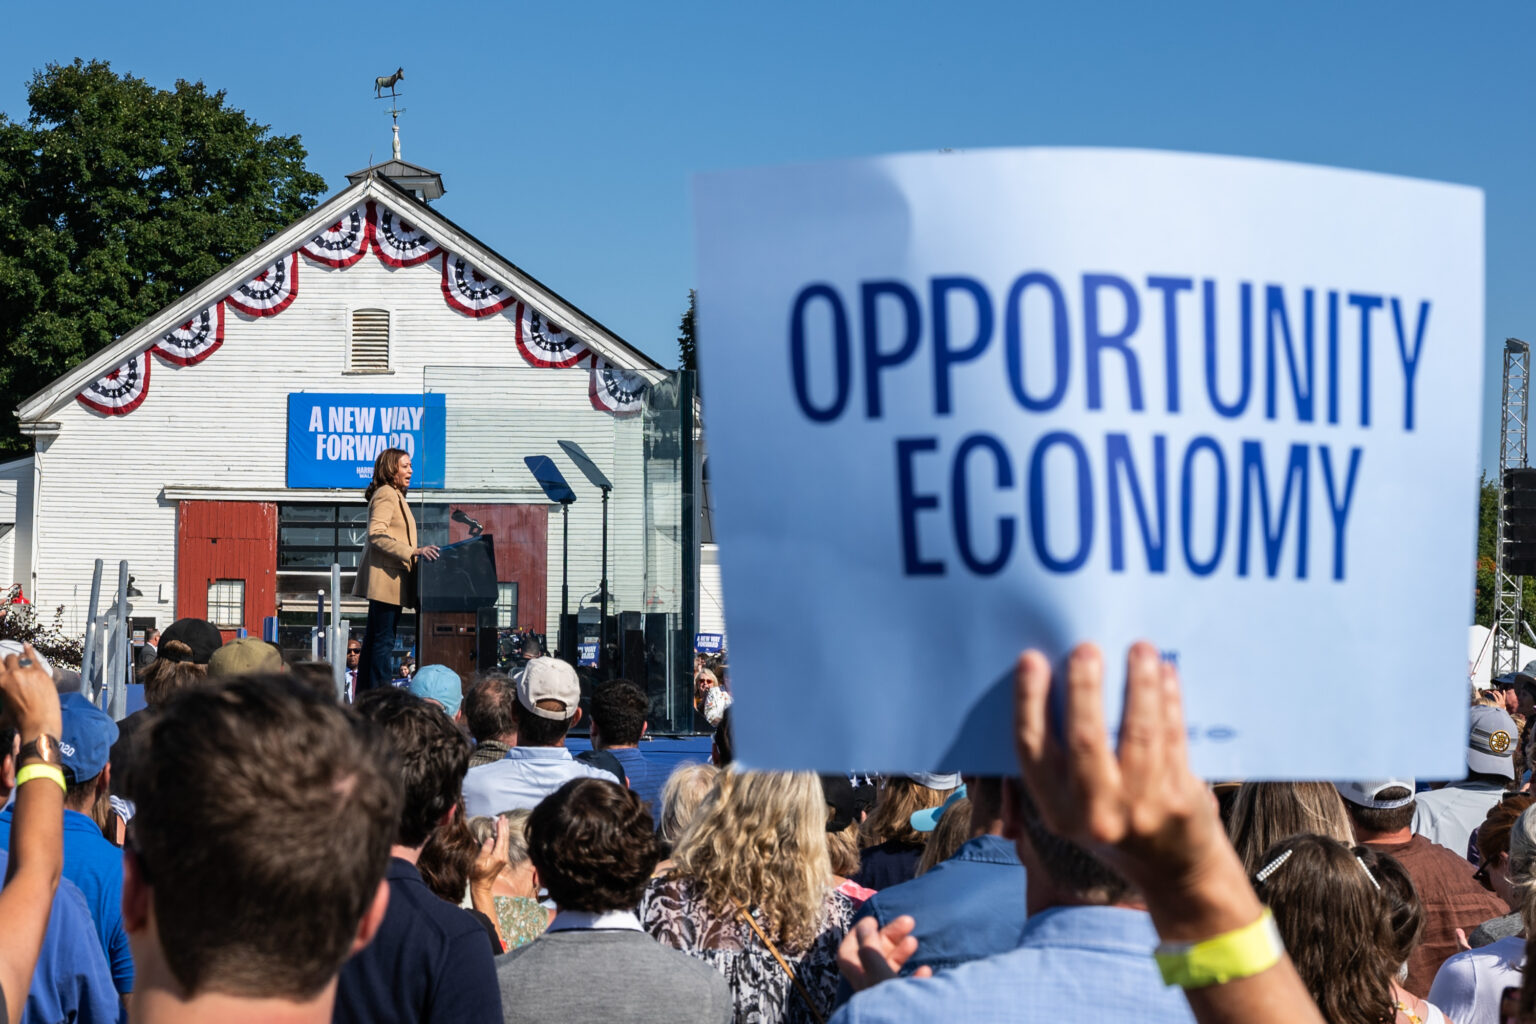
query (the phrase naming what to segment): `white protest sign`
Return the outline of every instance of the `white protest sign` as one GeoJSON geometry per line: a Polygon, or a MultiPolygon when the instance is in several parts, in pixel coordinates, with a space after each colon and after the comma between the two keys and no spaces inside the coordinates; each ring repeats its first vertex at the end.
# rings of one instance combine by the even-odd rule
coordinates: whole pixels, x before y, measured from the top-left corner
{"type": "Polygon", "coordinates": [[[738,752],[746,763],[763,768],[1016,771],[1010,738],[1011,671],[1018,652],[1033,645],[1057,660],[1082,639],[1101,643],[1114,675],[1109,721],[1117,721],[1123,654],[1138,637],[1155,641],[1181,668],[1194,766],[1209,777],[1460,777],[1467,737],[1465,636],[1471,608],[1483,353],[1483,202],[1474,188],[1276,162],[1138,151],[1042,149],[923,155],[703,175],[695,182],[702,387],[730,634],[738,752]]]}

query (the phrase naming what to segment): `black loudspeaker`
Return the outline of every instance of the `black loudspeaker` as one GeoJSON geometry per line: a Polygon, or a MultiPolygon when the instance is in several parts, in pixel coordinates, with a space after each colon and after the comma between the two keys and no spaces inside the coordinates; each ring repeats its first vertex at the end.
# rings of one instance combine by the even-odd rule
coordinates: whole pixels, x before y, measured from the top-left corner
{"type": "Polygon", "coordinates": [[[665,613],[645,613],[646,667],[646,682],[640,685],[649,693],[659,693],[665,690],[667,672],[669,631],[668,626],[669,615],[665,613]]]}
{"type": "Polygon", "coordinates": [[[623,677],[645,689],[646,685],[646,664],[644,634],[636,629],[623,633],[623,677]]]}
{"type": "Polygon", "coordinates": [[[1503,480],[1503,571],[1510,576],[1536,576],[1536,468],[1506,469],[1503,480]]]}
{"type": "Polygon", "coordinates": [[[578,616],[574,613],[566,613],[560,616],[560,627],[557,639],[557,658],[564,660],[574,665],[577,659],[578,616]]]}

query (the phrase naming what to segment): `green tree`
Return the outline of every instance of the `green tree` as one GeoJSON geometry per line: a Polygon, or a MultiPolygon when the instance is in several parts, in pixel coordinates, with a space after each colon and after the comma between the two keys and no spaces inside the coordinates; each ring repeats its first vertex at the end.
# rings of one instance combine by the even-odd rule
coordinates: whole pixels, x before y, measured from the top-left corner
{"type": "Polygon", "coordinates": [[[697,371],[695,325],[696,303],[696,290],[690,288],[688,308],[681,318],[679,340],[679,365],[681,369],[697,371]]]}
{"type": "Polygon", "coordinates": [[[12,411],[26,398],[310,209],[326,189],[325,180],[304,167],[306,153],[298,137],[275,135],[200,83],[177,82],[172,90],[157,89],[141,79],[115,73],[106,62],[78,60],[68,65],[48,65],[28,83],[29,116],[23,123],[0,114],[0,347],[0,457],[27,451],[31,443],[19,435],[12,411]]]}
{"type": "MultiPolygon", "coordinates": [[[[1475,593],[1474,622],[1488,627],[1493,623],[1495,587],[1497,528],[1499,508],[1499,489],[1496,482],[1485,475],[1481,480],[1479,494],[1477,557],[1475,567],[1475,593]]],[[[1527,577],[1522,580],[1522,617],[1536,632],[1536,577],[1527,577]]],[[[1519,642],[1533,645],[1530,636],[1523,635],[1519,642]]]]}

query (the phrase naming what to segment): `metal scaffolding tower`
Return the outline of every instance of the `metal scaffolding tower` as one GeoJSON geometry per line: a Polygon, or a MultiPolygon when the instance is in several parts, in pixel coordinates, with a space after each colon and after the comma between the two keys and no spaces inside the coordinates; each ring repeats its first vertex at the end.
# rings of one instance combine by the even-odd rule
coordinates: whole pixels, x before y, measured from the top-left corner
{"type": "Polygon", "coordinates": [[[1527,417],[1530,377],[1530,349],[1525,342],[1511,338],[1506,340],[1504,370],[1498,486],[1499,494],[1496,546],[1495,594],[1491,672],[1496,677],[1520,669],[1519,657],[1523,577],[1506,575],[1504,544],[1506,527],[1504,503],[1505,471],[1527,467],[1527,417]]]}

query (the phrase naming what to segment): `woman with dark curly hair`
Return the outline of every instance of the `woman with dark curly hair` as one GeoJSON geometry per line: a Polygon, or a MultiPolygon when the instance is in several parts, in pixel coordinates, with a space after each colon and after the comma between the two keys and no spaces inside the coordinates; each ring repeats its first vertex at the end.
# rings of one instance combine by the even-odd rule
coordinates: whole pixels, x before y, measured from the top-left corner
{"type": "Polygon", "coordinates": [[[570,781],[539,803],[527,821],[528,853],[540,880],[559,910],[545,934],[510,952],[498,962],[497,973],[503,999],[503,1017],[507,1023],[561,1020],[664,1020],[672,1024],[716,1024],[730,1018],[730,995],[724,980],[707,965],[663,947],[644,933],[635,911],[659,856],[652,818],[640,796],[614,782],[585,777],[570,781]]]}

